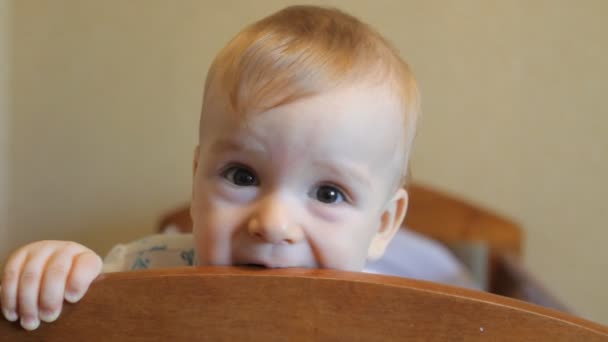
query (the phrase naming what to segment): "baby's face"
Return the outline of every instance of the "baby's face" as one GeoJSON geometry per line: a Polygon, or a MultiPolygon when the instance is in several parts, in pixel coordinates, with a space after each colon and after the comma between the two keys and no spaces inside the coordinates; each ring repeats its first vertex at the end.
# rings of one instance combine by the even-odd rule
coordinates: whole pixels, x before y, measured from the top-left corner
{"type": "Polygon", "coordinates": [[[367,259],[381,256],[405,213],[408,198],[404,190],[394,188],[401,169],[403,123],[400,105],[384,88],[361,86],[344,88],[303,99],[259,113],[249,114],[246,119],[226,111],[220,103],[211,103],[205,114],[201,142],[196,151],[192,208],[193,230],[200,265],[229,265],[254,264],[269,267],[316,267],[358,271],[362,269],[367,259]]]}

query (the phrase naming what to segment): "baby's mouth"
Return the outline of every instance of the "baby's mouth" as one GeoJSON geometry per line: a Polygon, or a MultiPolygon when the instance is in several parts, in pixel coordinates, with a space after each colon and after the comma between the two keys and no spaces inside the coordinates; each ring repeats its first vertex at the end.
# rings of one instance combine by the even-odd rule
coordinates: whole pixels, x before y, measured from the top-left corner
{"type": "Polygon", "coordinates": [[[255,268],[282,268],[295,267],[283,262],[263,261],[259,261],[251,262],[247,261],[249,262],[242,262],[236,263],[237,266],[241,266],[255,268]]]}
{"type": "Polygon", "coordinates": [[[257,268],[267,268],[271,269],[278,268],[299,267],[299,264],[293,254],[295,252],[285,246],[267,245],[257,245],[239,249],[232,257],[233,265],[257,268]]]}

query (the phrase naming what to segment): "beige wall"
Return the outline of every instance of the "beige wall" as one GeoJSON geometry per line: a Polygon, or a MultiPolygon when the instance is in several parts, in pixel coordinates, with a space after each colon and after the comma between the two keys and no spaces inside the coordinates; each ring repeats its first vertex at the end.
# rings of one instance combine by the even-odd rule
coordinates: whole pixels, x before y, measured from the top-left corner
{"type": "Polygon", "coordinates": [[[8,158],[9,135],[9,94],[8,90],[9,86],[8,74],[9,70],[8,53],[9,38],[10,36],[9,29],[10,25],[9,23],[10,3],[6,0],[0,0],[0,260],[2,260],[2,256],[6,254],[9,246],[8,231],[9,220],[8,217],[8,187],[9,181],[8,177],[9,156],[8,158]]]}
{"type": "MultiPolygon", "coordinates": [[[[425,113],[413,162],[415,178],[482,203],[518,220],[526,227],[526,264],[555,292],[584,316],[608,324],[608,267],[607,231],[608,161],[605,157],[608,145],[608,107],[605,97],[608,76],[607,1],[514,0],[376,1],[337,0],[330,2],[367,20],[393,41],[410,61],[422,85],[425,113]]],[[[292,1],[75,1],[23,1],[14,1],[11,29],[12,121],[10,159],[11,188],[9,205],[12,223],[8,243],[12,248],[31,240],[51,238],[76,239],[103,253],[113,244],[151,232],[159,213],[189,198],[190,169],[204,74],[215,52],[243,25],[292,1]]]]}

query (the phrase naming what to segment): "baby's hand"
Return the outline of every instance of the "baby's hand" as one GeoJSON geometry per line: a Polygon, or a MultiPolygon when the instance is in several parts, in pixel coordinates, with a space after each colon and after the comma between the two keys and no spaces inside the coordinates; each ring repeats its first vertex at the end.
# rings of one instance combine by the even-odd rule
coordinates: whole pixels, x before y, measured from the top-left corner
{"type": "Polygon", "coordinates": [[[64,297],[68,302],[74,303],[82,298],[93,280],[100,274],[102,266],[102,259],[91,250],[77,243],[65,241],[39,241],[20,248],[10,256],[5,266],[0,292],[1,310],[8,321],[15,321],[20,318],[20,325],[27,330],[34,330],[39,326],[40,321],[51,322],[57,319],[61,311],[64,297]]]}

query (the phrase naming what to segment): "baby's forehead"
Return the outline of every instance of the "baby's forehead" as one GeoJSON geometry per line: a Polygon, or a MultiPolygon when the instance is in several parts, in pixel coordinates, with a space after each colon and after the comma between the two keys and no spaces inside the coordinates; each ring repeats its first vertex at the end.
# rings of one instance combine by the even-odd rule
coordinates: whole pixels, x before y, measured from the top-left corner
{"type": "Polygon", "coordinates": [[[403,154],[403,109],[398,100],[385,88],[365,85],[355,85],[317,94],[267,110],[242,114],[218,110],[208,113],[207,124],[201,136],[201,143],[210,147],[217,144],[247,146],[254,148],[261,145],[264,150],[274,155],[293,153],[301,155],[315,155],[317,159],[342,157],[372,164],[386,164],[388,160],[393,160],[403,154]]]}
{"type": "MultiPolygon", "coordinates": [[[[235,111],[230,102],[228,94],[218,87],[209,87],[203,112],[201,114],[201,119],[208,119],[212,117],[222,120],[244,123],[259,115],[272,111],[280,107],[306,106],[308,108],[316,107],[320,110],[324,110],[329,104],[334,108],[345,108],[350,106],[350,111],[357,112],[359,107],[364,106],[373,113],[378,113],[386,110],[387,106],[391,106],[391,110],[401,113],[398,117],[390,118],[395,121],[402,121],[406,114],[402,98],[396,89],[390,85],[363,80],[359,82],[320,89],[292,98],[284,98],[282,94],[271,95],[267,97],[283,98],[280,102],[269,106],[257,103],[245,107],[240,111],[235,111]]],[[[328,116],[324,119],[331,120],[333,116],[328,116]]],[[[266,101],[272,104],[273,101],[266,101]]]]}
{"type": "Polygon", "coordinates": [[[403,105],[400,99],[391,88],[380,84],[363,82],[321,91],[269,108],[250,107],[241,112],[237,112],[232,109],[226,97],[219,92],[214,96],[210,97],[201,116],[201,141],[210,136],[219,128],[227,128],[244,130],[251,129],[253,121],[264,123],[271,115],[274,123],[279,122],[285,130],[297,131],[302,123],[308,123],[316,125],[319,133],[334,134],[340,134],[340,127],[347,123],[351,125],[361,125],[362,134],[369,134],[368,131],[381,131],[388,132],[401,127],[405,124],[405,115],[403,105]],[[280,113],[275,118],[274,113],[280,113]]]}

